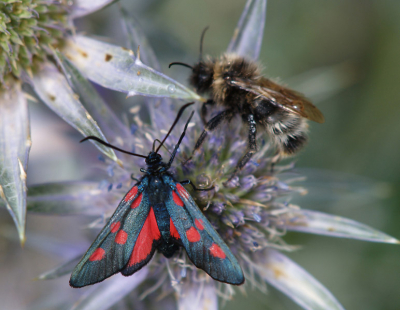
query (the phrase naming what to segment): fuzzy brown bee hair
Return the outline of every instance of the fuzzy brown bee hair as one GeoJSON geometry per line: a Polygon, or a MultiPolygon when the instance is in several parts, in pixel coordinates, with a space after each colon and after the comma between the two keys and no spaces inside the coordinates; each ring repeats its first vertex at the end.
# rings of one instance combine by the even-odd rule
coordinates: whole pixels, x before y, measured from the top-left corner
{"type": "Polygon", "coordinates": [[[276,83],[262,76],[260,67],[256,62],[234,54],[225,54],[217,59],[209,58],[202,60],[202,44],[206,28],[201,35],[200,60],[193,67],[183,63],[177,62],[171,63],[170,66],[176,64],[183,65],[192,69],[189,79],[190,84],[195,87],[198,92],[210,95],[210,99],[202,105],[201,116],[206,126],[196,143],[193,153],[201,147],[209,131],[214,131],[223,121],[230,122],[235,115],[240,115],[244,122],[248,124],[248,149],[237,165],[235,170],[231,177],[235,176],[238,171],[243,168],[257,150],[256,137],[258,127],[265,129],[276,148],[280,156],[286,156],[294,154],[302,148],[307,142],[307,119],[321,123],[325,122],[322,114],[312,103],[299,93],[276,83]],[[206,122],[207,107],[216,105],[225,109],[206,122]]]}

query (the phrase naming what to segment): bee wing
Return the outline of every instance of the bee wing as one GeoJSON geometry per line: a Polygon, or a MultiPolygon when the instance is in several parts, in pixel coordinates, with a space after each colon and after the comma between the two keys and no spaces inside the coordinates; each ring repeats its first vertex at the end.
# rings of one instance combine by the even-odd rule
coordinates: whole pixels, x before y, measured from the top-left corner
{"type": "Polygon", "coordinates": [[[112,216],[73,271],[70,280],[71,287],[81,287],[100,282],[114,274],[121,271],[124,275],[128,275],[141,268],[151,257],[154,252],[154,246],[152,244],[157,234],[149,234],[148,231],[152,232],[147,226],[153,226],[154,218],[154,213],[150,207],[148,201],[148,192],[142,187],[134,186],[125,196],[112,216]],[[135,256],[137,244],[141,245],[144,244],[146,248],[150,247],[149,255],[140,255],[143,251],[139,251],[139,255],[135,256]]]}
{"type": "Polygon", "coordinates": [[[298,114],[303,117],[322,124],[325,120],[323,115],[320,110],[301,94],[288,88],[279,85],[266,78],[261,78],[258,83],[251,83],[237,79],[230,80],[231,85],[255,94],[257,96],[261,97],[282,108],[298,114]]]}
{"type": "Polygon", "coordinates": [[[193,199],[180,183],[176,183],[176,188],[170,192],[168,201],[166,201],[166,206],[171,218],[171,236],[177,240],[185,249],[190,259],[196,267],[202,269],[213,278],[219,281],[235,285],[239,285],[244,282],[244,278],[242,270],[237,260],[228,247],[203,214],[199,209],[193,199]]]}

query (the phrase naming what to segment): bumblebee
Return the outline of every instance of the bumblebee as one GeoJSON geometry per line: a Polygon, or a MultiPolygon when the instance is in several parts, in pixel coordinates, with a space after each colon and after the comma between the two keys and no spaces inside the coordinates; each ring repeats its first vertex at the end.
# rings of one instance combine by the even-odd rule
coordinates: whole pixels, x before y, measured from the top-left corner
{"type": "Polygon", "coordinates": [[[284,86],[278,84],[269,79],[262,76],[260,66],[254,61],[235,54],[225,54],[217,59],[210,58],[202,59],[202,43],[206,28],[201,35],[200,60],[193,66],[178,62],[171,63],[170,66],[176,64],[183,65],[192,69],[189,79],[190,84],[195,87],[198,92],[204,94],[209,94],[210,99],[202,105],[201,115],[205,125],[204,129],[196,143],[193,153],[200,148],[209,132],[214,130],[224,122],[230,122],[235,115],[240,115],[244,123],[248,124],[248,149],[238,163],[231,178],[246,165],[257,150],[256,136],[259,128],[266,130],[280,157],[292,155],[299,151],[307,142],[307,119],[320,123],[324,123],[324,116],[312,103],[301,94],[284,86]],[[207,106],[213,106],[224,107],[222,111],[206,122],[207,106]]]}

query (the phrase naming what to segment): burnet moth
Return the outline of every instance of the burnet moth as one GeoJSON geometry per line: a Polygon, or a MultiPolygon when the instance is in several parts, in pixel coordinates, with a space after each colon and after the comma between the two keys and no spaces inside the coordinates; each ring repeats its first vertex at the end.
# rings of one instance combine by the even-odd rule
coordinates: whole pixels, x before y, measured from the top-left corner
{"type": "Polygon", "coordinates": [[[161,156],[158,152],[178,121],[185,109],[193,103],[188,103],[180,109],[176,118],[168,133],[155,151],[153,143],[153,149],[148,156],[140,155],[125,151],[111,145],[93,136],[86,137],[83,141],[91,139],[122,152],[145,158],[146,169],[141,169],[143,176],[130,190],[125,196],[108,222],[73,271],[70,280],[70,286],[78,288],[100,282],[120,271],[124,276],[130,276],[147,264],[153,256],[156,249],[168,258],[172,257],[181,246],[185,249],[189,258],[195,266],[203,270],[214,279],[223,282],[240,286],[244,281],[243,272],[238,262],[225,243],[198,207],[183,185],[190,184],[196,189],[189,180],[178,182],[168,170],[172,163],[194,112],[190,116],[167,164],[163,162],[161,156]]]}

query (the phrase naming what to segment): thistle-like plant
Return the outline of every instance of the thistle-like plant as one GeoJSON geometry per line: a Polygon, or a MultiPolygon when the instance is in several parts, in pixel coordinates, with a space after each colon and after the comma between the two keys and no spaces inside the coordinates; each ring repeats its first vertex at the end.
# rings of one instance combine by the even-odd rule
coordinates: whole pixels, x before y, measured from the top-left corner
{"type": "MultiPolygon", "coordinates": [[[[228,245],[239,261],[245,273],[246,283],[238,291],[251,287],[266,291],[266,283],[274,286],[305,309],[344,309],[341,305],[324,286],[284,254],[297,248],[286,243],[284,239],[286,231],[296,231],[345,238],[350,238],[377,242],[398,243],[396,239],[364,225],[348,219],[302,208],[290,203],[291,195],[307,191],[294,183],[299,179],[289,176],[294,166],[277,164],[272,170],[271,165],[274,152],[268,140],[260,140],[260,149],[234,180],[224,185],[247,142],[240,127],[217,130],[203,147],[201,154],[194,156],[192,161],[185,163],[202,128],[202,123],[196,113],[189,127],[172,170],[178,180],[191,179],[199,187],[215,186],[213,191],[192,192],[198,205],[228,245]]],[[[230,299],[236,290],[232,286],[215,282],[202,271],[194,268],[183,251],[169,260],[157,253],[152,261],[142,270],[127,278],[117,275],[99,284],[94,285],[78,302],[64,301],[70,304],[74,303],[73,309],[107,309],[124,299],[127,308],[160,306],[160,298],[163,309],[218,309],[218,299],[230,299]]],[[[134,183],[131,177],[141,178],[140,168],[144,166],[143,159],[117,154],[123,166],[108,158],[100,157],[99,163],[106,176],[99,182],[59,183],[32,186],[29,191],[28,204],[31,211],[37,213],[95,215],[100,217],[88,226],[97,232],[104,224],[104,219],[111,215],[121,199],[134,183]]],[[[176,114],[177,104],[168,99],[149,99],[147,105],[150,117],[150,124],[136,117],[136,125],[129,130],[119,121],[108,129],[109,139],[125,149],[144,154],[151,150],[153,141],[164,136],[176,114]]],[[[249,0],[227,51],[256,59],[259,55],[265,19],[266,0],[249,0]]],[[[104,50],[108,45],[83,37],[76,37],[74,41],[89,44],[82,50],[77,48],[74,42],[64,55],[92,78],[98,74],[103,66],[109,70],[113,60],[117,61],[121,51],[114,47],[104,50]],[[99,64],[98,68],[87,67],[83,61],[93,53],[93,64],[99,64]]],[[[102,100],[67,59],[56,53],[59,57],[59,63],[68,73],[70,80],[82,85],[78,93],[80,98],[96,98],[96,102],[102,100]]],[[[131,44],[145,46],[142,56],[153,69],[158,67],[157,61],[139,29],[131,21],[125,25],[131,44]]],[[[50,279],[69,274],[82,255],[41,275],[40,279],[50,279]]],[[[172,151],[184,124],[179,124],[166,143],[167,150],[172,151]]],[[[93,106],[93,111],[98,113],[98,121],[107,125],[113,114],[101,114],[98,106],[93,106]]],[[[118,73],[106,78],[101,83],[117,83],[118,73]]],[[[141,81],[144,90],[154,86],[146,79],[141,81]]],[[[138,64],[136,59],[131,66],[138,64]]],[[[166,159],[169,154],[164,150],[166,159]]]]}
{"type": "MultiPolygon", "coordinates": [[[[17,227],[21,244],[25,241],[26,195],[26,182],[28,158],[31,145],[28,105],[28,98],[34,98],[24,93],[25,86],[29,85],[38,98],[63,119],[85,136],[94,135],[106,140],[106,136],[119,122],[104,103],[100,97],[94,95],[85,77],[105,87],[125,92],[129,95],[140,94],[155,96],[198,100],[202,98],[170,78],[143,64],[138,56],[128,48],[111,45],[77,34],[72,23],[74,18],[85,16],[109,4],[115,0],[76,0],[72,1],[62,0],[57,1],[27,0],[7,0],[0,2],[0,178],[0,204],[5,204],[17,227]],[[81,96],[83,87],[87,92],[81,96]],[[69,72],[74,71],[75,75],[69,72]]],[[[94,142],[97,148],[112,160],[119,162],[114,151],[94,142]]]]}

